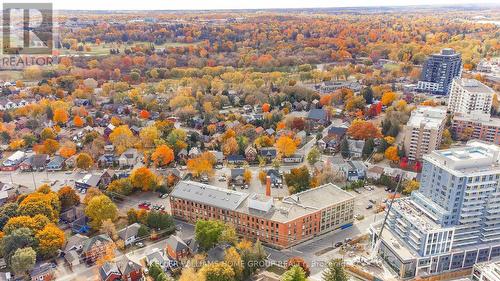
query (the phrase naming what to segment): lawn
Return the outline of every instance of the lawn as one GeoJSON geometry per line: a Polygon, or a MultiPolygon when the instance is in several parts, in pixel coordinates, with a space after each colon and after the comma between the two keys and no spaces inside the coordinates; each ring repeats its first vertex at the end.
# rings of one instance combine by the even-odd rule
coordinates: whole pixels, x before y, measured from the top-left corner
{"type": "MultiPolygon", "coordinates": [[[[117,45],[112,43],[104,43],[99,45],[91,44],[85,44],[91,47],[91,51],[78,51],[70,50],[63,48],[59,49],[60,55],[71,55],[94,56],[102,56],[109,55],[110,49],[114,48],[115,50],[117,47],[117,45]]],[[[169,42],[159,45],[155,45],[155,49],[159,49],[171,47],[178,47],[189,46],[198,44],[198,42],[190,43],[169,42]]],[[[130,44],[121,44],[119,47],[120,53],[124,51],[125,47],[129,48],[137,44],[150,44],[150,42],[142,42],[134,42],[130,44]]]]}

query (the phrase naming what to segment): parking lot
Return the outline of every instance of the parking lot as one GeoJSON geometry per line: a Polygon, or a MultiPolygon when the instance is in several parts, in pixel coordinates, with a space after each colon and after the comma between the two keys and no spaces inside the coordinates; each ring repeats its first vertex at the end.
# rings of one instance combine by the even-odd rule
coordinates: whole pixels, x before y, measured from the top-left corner
{"type": "Polygon", "coordinates": [[[388,198],[389,193],[385,191],[384,187],[380,187],[374,186],[373,190],[369,190],[365,187],[366,188],[359,188],[357,191],[359,192],[352,191],[348,191],[355,196],[356,196],[354,208],[354,215],[363,215],[364,219],[368,219],[374,215],[377,205],[381,203],[388,198]],[[368,209],[366,208],[370,205],[374,207],[368,209]],[[369,201],[372,200],[373,202],[369,201]]]}

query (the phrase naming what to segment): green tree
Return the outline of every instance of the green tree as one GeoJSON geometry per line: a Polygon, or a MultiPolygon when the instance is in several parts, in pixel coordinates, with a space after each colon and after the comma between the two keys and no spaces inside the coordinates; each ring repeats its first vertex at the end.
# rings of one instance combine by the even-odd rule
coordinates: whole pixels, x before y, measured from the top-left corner
{"type": "Polygon", "coordinates": [[[9,264],[11,257],[15,250],[22,248],[29,247],[34,247],[36,243],[36,239],[34,237],[33,233],[30,229],[26,228],[20,228],[12,231],[10,234],[3,237],[1,245],[2,250],[2,254],[8,264],[9,264]]]}
{"type": "Polygon", "coordinates": [[[348,142],[347,138],[343,138],[342,142],[341,143],[340,149],[342,157],[347,158],[351,155],[350,154],[348,142]]]}
{"type": "Polygon", "coordinates": [[[363,147],[362,154],[363,158],[365,159],[369,157],[372,153],[374,150],[374,145],[375,147],[374,141],[371,137],[370,139],[366,140],[363,147]]]}
{"type": "Polygon", "coordinates": [[[96,230],[100,229],[101,224],[103,220],[109,219],[113,221],[117,218],[118,212],[116,205],[112,202],[110,198],[104,195],[93,196],[90,200],[85,210],[85,214],[91,219],[90,225],[96,230]]]}
{"type": "Polygon", "coordinates": [[[174,228],[174,222],[172,216],[166,213],[152,211],[150,212],[149,212],[147,216],[146,221],[147,226],[153,229],[158,229],[163,230],[168,229],[170,228],[173,232],[174,228]]]}
{"type": "Polygon", "coordinates": [[[372,104],[373,102],[373,91],[371,87],[369,86],[362,89],[361,93],[363,96],[367,104],[372,104]]]}
{"type": "Polygon", "coordinates": [[[310,151],[307,156],[307,161],[308,161],[310,165],[314,165],[315,163],[319,161],[321,155],[319,149],[317,147],[313,147],[310,151]]]}
{"type": "Polygon", "coordinates": [[[158,276],[162,273],[163,273],[163,269],[162,268],[158,263],[154,262],[149,266],[148,271],[149,269],[149,275],[155,280],[156,280],[158,276]]]}
{"type": "Polygon", "coordinates": [[[18,248],[15,252],[10,259],[10,263],[11,267],[15,274],[21,275],[25,275],[26,274],[28,270],[30,270],[34,267],[36,260],[36,252],[31,247],[28,247],[24,248],[18,248]]]}
{"type": "Polygon", "coordinates": [[[211,248],[216,245],[219,241],[221,235],[225,228],[225,226],[223,222],[215,220],[198,220],[195,227],[195,236],[202,249],[207,250],[211,248]]]}
{"type": "Polygon", "coordinates": [[[305,281],[307,280],[306,275],[304,271],[300,266],[296,265],[294,266],[293,266],[289,269],[281,276],[280,281],[305,281]]]}
{"type": "Polygon", "coordinates": [[[323,273],[322,276],[323,281],[346,281],[350,280],[344,268],[342,259],[333,259],[328,262],[327,267],[323,273]]]}

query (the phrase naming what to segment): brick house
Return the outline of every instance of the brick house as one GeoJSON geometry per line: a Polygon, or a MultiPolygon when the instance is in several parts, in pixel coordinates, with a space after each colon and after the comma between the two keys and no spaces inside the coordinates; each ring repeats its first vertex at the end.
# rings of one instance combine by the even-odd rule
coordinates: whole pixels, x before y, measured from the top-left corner
{"type": "Polygon", "coordinates": [[[87,264],[93,264],[99,259],[106,255],[109,250],[110,246],[112,246],[113,242],[110,237],[106,234],[101,234],[88,239],[85,242],[82,249],[82,256],[84,260],[87,264]]]}
{"type": "Polygon", "coordinates": [[[187,258],[190,254],[190,249],[186,243],[180,238],[178,236],[172,235],[167,239],[166,244],[167,242],[166,249],[166,253],[172,258],[179,261],[180,260],[184,258],[187,258]]]}

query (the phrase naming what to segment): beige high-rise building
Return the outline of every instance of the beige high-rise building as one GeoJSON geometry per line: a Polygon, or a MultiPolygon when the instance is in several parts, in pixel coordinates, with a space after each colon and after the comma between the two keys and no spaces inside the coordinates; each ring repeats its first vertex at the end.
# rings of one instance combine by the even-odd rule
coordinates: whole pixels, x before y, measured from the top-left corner
{"type": "Polygon", "coordinates": [[[406,155],[410,161],[421,160],[422,156],[435,150],[438,149],[442,138],[442,134],[446,121],[447,114],[446,113],[446,108],[442,107],[438,107],[420,106],[412,112],[410,119],[404,129],[404,146],[406,155]]]}
{"type": "Polygon", "coordinates": [[[452,83],[448,105],[448,110],[453,114],[472,114],[477,113],[490,114],[494,92],[495,91],[479,81],[474,79],[459,78],[455,78],[452,83]]]}

